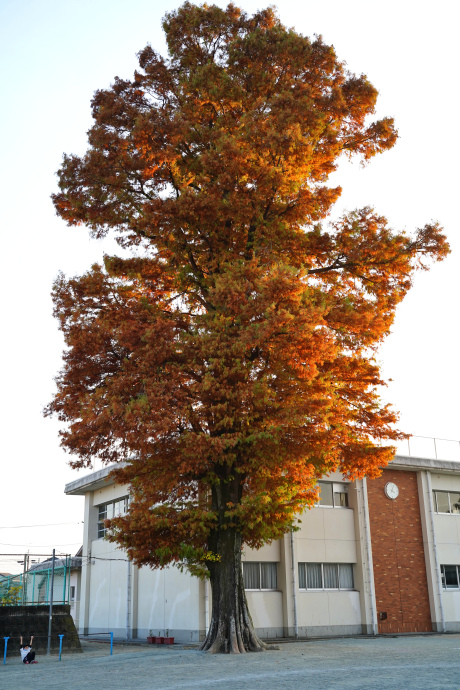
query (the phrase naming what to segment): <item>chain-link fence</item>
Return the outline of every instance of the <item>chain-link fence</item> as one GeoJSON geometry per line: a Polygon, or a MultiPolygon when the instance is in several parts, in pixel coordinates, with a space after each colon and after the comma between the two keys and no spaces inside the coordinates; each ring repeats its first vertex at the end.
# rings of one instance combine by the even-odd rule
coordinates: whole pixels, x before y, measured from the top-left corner
{"type": "Polygon", "coordinates": [[[54,561],[54,578],[52,577],[53,567],[53,556],[46,554],[0,554],[0,606],[11,606],[26,605],[49,604],[51,598],[54,604],[68,604],[70,597],[70,575],[71,567],[76,567],[76,558],[69,555],[55,556],[54,561]],[[53,583],[51,592],[52,579],[53,583]]]}

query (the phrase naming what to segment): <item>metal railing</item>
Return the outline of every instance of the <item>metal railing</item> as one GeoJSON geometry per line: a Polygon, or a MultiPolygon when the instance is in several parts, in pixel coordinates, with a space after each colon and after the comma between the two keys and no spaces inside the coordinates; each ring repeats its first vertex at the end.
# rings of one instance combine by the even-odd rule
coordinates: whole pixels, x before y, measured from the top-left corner
{"type": "Polygon", "coordinates": [[[397,452],[398,455],[408,455],[409,457],[432,458],[440,460],[460,461],[460,441],[458,440],[416,435],[412,435],[406,440],[396,444],[397,452]]]}
{"type": "Polygon", "coordinates": [[[52,556],[40,554],[0,554],[0,606],[11,606],[47,605],[52,601],[56,604],[68,604],[70,596],[70,571],[75,559],[68,555],[56,557],[54,563],[54,581],[52,577],[52,556]],[[22,573],[17,571],[22,565],[22,573]]]}

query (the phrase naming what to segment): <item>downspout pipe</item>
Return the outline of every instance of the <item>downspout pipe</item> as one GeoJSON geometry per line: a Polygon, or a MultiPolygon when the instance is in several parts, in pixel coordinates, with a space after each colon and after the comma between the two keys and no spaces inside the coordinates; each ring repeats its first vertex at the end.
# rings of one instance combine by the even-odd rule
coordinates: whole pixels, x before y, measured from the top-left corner
{"type": "Polygon", "coordinates": [[[292,528],[290,534],[291,565],[292,575],[293,599],[294,626],[295,639],[299,637],[298,626],[297,600],[296,588],[295,565],[294,540],[292,528]]]}
{"type": "Polygon", "coordinates": [[[431,525],[433,542],[433,548],[436,572],[436,577],[438,592],[440,607],[442,631],[444,634],[446,631],[443,604],[442,592],[441,573],[438,559],[436,538],[435,531],[434,519],[433,496],[431,481],[431,475],[429,471],[426,471],[428,498],[431,525]]]}
{"type": "Polygon", "coordinates": [[[372,628],[374,636],[378,634],[378,629],[376,605],[375,592],[375,587],[372,567],[371,563],[372,551],[370,530],[369,521],[369,515],[367,489],[367,481],[365,476],[362,480],[363,500],[364,527],[366,544],[369,588],[371,608],[372,628]]]}

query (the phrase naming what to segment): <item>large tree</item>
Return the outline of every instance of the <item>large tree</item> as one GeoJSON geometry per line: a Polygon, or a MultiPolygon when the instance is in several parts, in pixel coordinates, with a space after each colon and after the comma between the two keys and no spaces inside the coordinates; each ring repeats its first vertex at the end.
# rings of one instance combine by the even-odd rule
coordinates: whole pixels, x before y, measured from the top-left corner
{"type": "Polygon", "coordinates": [[[395,450],[379,442],[403,436],[393,428],[397,415],[377,397],[382,376],[372,355],[392,324],[396,307],[410,287],[413,271],[449,252],[438,225],[427,225],[410,236],[390,229],[385,219],[367,207],[331,223],[326,220],[341,191],[326,184],[342,155],[369,158],[392,147],[398,138],[391,119],[369,122],[378,93],[365,76],[351,75],[320,37],[311,40],[283,26],[271,8],[249,16],[236,7],[196,6],[186,3],[163,20],[170,58],[164,59],[150,45],[139,53],[140,72],[95,94],[88,152],[82,157],[64,155],[54,202],[58,213],[69,225],[84,224],[97,239],[113,230],[125,251],[121,257],[109,256],[80,278],[59,277],[54,286],[55,312],[65,336],[64,368],[57,378],[57,394],[46,410],[66,423],[61,443],[74,456],[73,467],[89,467],[94,457],[118,465],[113,474],[117,481],[131,485],[130,514],[111,522],[112,539],[122,545],[137,564],[157,568],[173,563],[210,577],[212,592],[212,621],[202,650],[236,652],[265,648],[254,632],[245,596],[241,566],[242,544],[257,548],[294,528],[300,512],[316,500],[316,479],[339,469],[346,477],[377,476],[395,450]]]}

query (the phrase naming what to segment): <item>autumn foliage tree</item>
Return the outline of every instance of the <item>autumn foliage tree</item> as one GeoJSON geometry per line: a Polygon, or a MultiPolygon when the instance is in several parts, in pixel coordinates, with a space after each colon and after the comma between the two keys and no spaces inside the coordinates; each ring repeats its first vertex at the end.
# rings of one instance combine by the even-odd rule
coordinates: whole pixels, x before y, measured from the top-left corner
{"type": "Polygon", "coordinates": [[[391,229],[384,218],[369,208],[354,211],[335,223],[326,220],[342,189],[326,185],[342,156],[360,156],[364,161],[392,147],[398,138],[391,118],[370,122],[378,93],[365,76],[353,76],[320,37],[311,40],[282,25],[272,8],[249,16],[238,8],[185,4],[163,20],[170,57],[164,59],[150,45],[139,53],[140,72],[95,94],[88,152],[82,157],[64,155],[54,202],[58,214],[70,225],[84,224],[97,239],[113,231],[124,251],[76,278],[59,277],[54,286],[55,311],[67,343],[56,395],[46,410],[66,423],[61,444],[74,456],[73,467],[89,467],[94,457],[119,465],[113,473],[118,482],[130,484],[132,500],[128,516],[111,521],[112,536],[137,564],[161,567],[172,563],[209,576],[212,589],[212,621],[202,650],[240,652],[265,648],[254,631],[242,583],[241,552],[243,542],[254,548],[284,535],[316,497],[316,479],[339,469],[346,477],[376,476],[392,457],[393,449],[378,442],[402,437],[394,428],[395,413],[379,401],[380,372],[372,354],[391,327],[396,307],[411,286],[413,271],[445,256],[449,249],[437,224],[426,225],[411,236],[391,229]]]}

